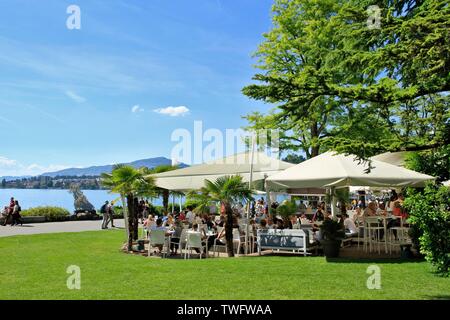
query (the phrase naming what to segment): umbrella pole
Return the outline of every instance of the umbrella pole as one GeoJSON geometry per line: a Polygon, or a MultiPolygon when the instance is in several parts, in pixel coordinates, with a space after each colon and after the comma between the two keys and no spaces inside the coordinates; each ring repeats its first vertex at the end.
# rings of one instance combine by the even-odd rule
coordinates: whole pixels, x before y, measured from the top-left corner
{"type": "Polygon", "coordinates": [[[175,200],[175,196],[176,195],[172,194],[172,216],[174,214],[174,210],[175,200]]]}
{"type": "Polygon", "coordinates": [[[335,218],[336,216],[336,204],[335,191],[335,187],[331,187],[330,189],[331,195],[331,209],[332,217],[335,218]]]}
{"type": "MultiPolygon", "coordinates": [[[[252,141],[251,154],[250,173],[249,186],[250,190],[252,188],[253,172],[254,153],[255,151],[255,136],[256,135],[252,134],[252,141]]],[[[250,201],[248,204],[246,219],[247,220],[245,234],[245,255],[249,254],[248,253],[248,233],[249,221],[251,206],[250,201]]]]}

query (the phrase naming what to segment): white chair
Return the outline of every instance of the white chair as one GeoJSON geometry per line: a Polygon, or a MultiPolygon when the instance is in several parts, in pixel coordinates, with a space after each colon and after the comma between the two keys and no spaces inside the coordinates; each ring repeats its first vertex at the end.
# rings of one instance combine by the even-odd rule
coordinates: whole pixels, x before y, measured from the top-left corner
{"type": "Polygon", "coordinates": [[[151,248],[158,246],[162,246],[162,248],[161,252],[163,255],[163,257],[165,257],[168,249],[166,238],[164,230],[152,230],[150,231],[149,240],[149,247],[148,256],[152,255],[151,254],[151,248]]]}
{"type": "Polygon", "coordinates": [[[255,240],[255,236],[253,226],[251,225],[245,225],[244,229],[247,235],[247,244],[245,244],[245,249],[246,253],[251,252],[249,253],[254,253],[255,240]],[[247,249],[250,248],[250,250],[247,249]]]}
{"type": "Polygon", "coordinates": [[[206,252],[206,244],[203,244],[202,241],[201,234],[203,233],[199,232],[190,231],[188,232],[187,233],[187,241],[185,253],[184,258],[190,258],[190,255],[192,251],[192,249],[199,249],[200,253],[200,259],[201,259],[204,252],[206,252]]]}
{"type": "MultiPolygon", "coordinates": [[[[233,247],[237,246],[236,247],[237,249],[236,254],[238,254],[241,246],[245,245],[245,239],[244,242],[238,228],[233,228],[233,247]]],[[[220,240],[216,238],[214,242],[214,247],[213,252],[214,250],[214,257],[216,252],[218,253],[217,248],[217,242],[220,240]]],[[[225,252],[228,252],[228,249],[226,244],[226,242],[224,246],[225,248],[225,252]]],[[[218,228],[218,235],[223,229],[222,227],[219,232],[219,226],[218,228]]]]}
{"type": "Polygon", "coordinates": [[[172,239],[171,238],[170,244],[173,244],[178,245],[178,249],[180,250],[180,254],[182,254],[182,248],[186,246],[187,238],[187,233],[188,229],[184,228],[183,228],[180,235],[179,240],[178,242],[172,241],[172,239]]]}
{"type": "Polygon", "coordinates": [[[146,239],[148,238],[150,230],[152,229],[150,228],[156,224],[156,222],[154,221],[150,221],[147,226],[144,226],[143,229],[143,238],[146,239]]]}
{"type": "Polygon", "coordinates": [[[399,251],[400,251],[400,247],[405,244],[409,244],[410,243],[410,239],[408,234],[409,228],[405,227],[404,224],[405,223],[404,218],[400,217],[394,217],[400,220],[400,226],[392,227],[389,230],[389,234],[391,239],[390,242],[390,253],[392,253],[392,248],[398,246],[399,251]],[[394,230],[397,235],[397,240],[395,237],[394,230]]]}
{"type": "MultiPolygon", "coordinates": [[[[225,251],[226,249],[226,245],[221,245],[217,246],[218,241],[219,242],[222,243],[217,237],[214,239],[213,250],[213,254],[215,258],[216,252],[219,257],[219,252],[217,251],[217,247],[225,247],[225,251]]],[[[217,235],[220,235],[222,232],[224,228],[225,227],[217,227],[217,235]]]]}
{"type": "Polygon", "coordinates": [[[378,253],[380,253],[380,245],[381,243],[380,238],[380,234],[381,230],[384,230],[384,226],[380,226],[380,224],[379,217],[375,216],[364,217],[364,243],[365,251],[367,251],[367,244],[369,247],[369,252],[372,252],[372,249],[376,244],[378,249],[378,253]]]}
{"type": "MultiPolygon", "coordinates": [[[[238,228],[233,228],[233,245],[236,245],[236,254],[239,254],[239,251],[241,247],[246,245],[245,243],[245,239],[242,239],[243,237],[240,233],[238,228]]],[[[244,249],[245,251],[245,248],[244,249]]]]}

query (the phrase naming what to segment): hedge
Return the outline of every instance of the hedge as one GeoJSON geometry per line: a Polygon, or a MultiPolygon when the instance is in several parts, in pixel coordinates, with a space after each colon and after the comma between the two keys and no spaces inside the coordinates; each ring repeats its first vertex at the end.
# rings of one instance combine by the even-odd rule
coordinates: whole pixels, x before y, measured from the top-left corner
{"type": "Polygon", "coordinates": [[[21,213],[22,216],[44,216],[46,219],[46,221],[65,221],[70,216],[70,212],[67,210],[63,208],[59,207],[44,206],[42,207],[37,207],[24,210],[21,213]]]}

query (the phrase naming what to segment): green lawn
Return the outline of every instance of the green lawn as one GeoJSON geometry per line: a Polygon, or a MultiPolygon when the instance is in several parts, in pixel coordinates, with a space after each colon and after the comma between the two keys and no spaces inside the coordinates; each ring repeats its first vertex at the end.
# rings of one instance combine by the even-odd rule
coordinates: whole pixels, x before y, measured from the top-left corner
{"type": "Polygon", "coordinates": [[[321,257],[274,257],[220,258],[188,261],[152,258],[124,254],[118,250],[124,237],[122,231],[98,231],[92,232],[53,234],[0,238],[0,299],[429,299],[450,297],[450,279],[438,277],[432,274],[427,262],[376,262],[381,269],[382,289],[369,291],[366,286],[367,276],[366,271],[371,262],[352,261],[327,262],[321,257]],[[81,290],[69,290],[66,285],[67,275],[66,268],[70,265],[78,265],[81,269],[81,290]]]}

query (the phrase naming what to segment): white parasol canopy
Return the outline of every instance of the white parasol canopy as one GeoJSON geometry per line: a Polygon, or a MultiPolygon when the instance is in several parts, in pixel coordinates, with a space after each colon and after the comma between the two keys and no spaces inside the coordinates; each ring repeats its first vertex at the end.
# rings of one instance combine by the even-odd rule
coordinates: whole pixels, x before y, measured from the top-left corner
{"type": "MultiPolygon", "coordinates": [[[[213,181],[221,176],[238,174],[242,176],[244,182],[250,182],[251,152],[244,152],[202,164],[152,175],[155,179],[156,185],[161,188],[180,191],[197,190],[205,186],[205,179],[213,181]]],[[[262,152],[255,152],[253,162],[253,181],[263,180],[263,179],[293,166],[293,164],[276,159],[268,156],[262,152]]]]}
{"type": "Polygon", "coordinates": [[[373,168],[369,173],[365,173],[368,163],[359,163],[354,156],[347,156],[331,152],[327,152],[310,159],[272,176],[267,179],[268,185],[279,186],[286,188],[319,187],[323,188],[330,187],[336,188],[354,186],[390,187],[423,186],[426,181],[434,180],[434,177],[420,173],[377,160],[373,160],[371,164],[373,168]]]}

